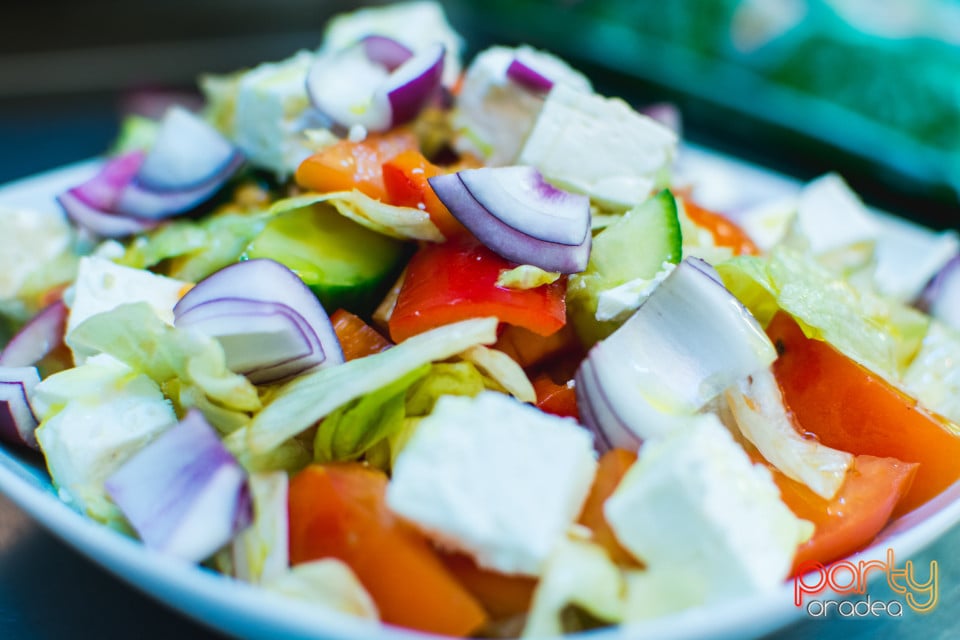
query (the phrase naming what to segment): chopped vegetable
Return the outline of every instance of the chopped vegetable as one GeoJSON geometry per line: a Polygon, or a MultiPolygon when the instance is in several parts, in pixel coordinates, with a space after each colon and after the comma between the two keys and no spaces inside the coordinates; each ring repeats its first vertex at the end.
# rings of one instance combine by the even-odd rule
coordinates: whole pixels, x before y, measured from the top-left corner
{"type": "Polygon", "coordinates": [[[383,179],[388,200],[394,205],[419,209],[426,211],[443,236],[448,239],[466,232],[463,225],[455,218],[437,196],[428,180],[441,174],[442,169],[428,161],[419,151],[411,149],[402,152],[382,164],[383,179]]]}
{"type": "Polygon", "coordinates": [[[429,329],[468,318],[495,316],[502,322],[523,327],[541,335],[551,335],[565,324],[564,290],[566,282],[561,281],[532,290],[512,290],[499,287],[495,283],[502,269],[513,266],[473,239],[457,238],[442,244],[422,247],[414,256],[408,265],[405,279],[389,322],[391,336],[396,343],[429,329]]]}
{"type": "Polygon", "coordinates": [[[384,474],[357,464],[313,465],[294,476],[291,482],[289,498],[290,520],[290,558],[293,566],[322,558],[337,558],[348,565],[372,597],[384,622],[427,632],[465,637],[485,624],[486,616],[480,605],[451,575],[426,540],[389,511],[384,500],[388,480],[384,474]]]}
{"type": "Polygon", "coordinates": [[[368,325],[359,317],[343,309],[338,309],[330,318],[333,327],[344,354],[345,362],[384,351],[393,345],[374,329],[368,325]]]}

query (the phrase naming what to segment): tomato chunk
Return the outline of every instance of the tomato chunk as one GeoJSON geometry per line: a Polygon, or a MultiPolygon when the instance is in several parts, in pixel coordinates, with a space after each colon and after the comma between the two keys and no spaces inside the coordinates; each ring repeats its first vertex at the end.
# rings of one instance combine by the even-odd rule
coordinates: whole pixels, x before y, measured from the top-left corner
{"type": "Polygon", "coordinates": [[[638,561],[620,545],[606,519],[603,510],[603,505],[617,487],[629,469],[637,459],[637,453],[617,448],[608,451],[600,458],[596,475],[589,494],[580,515],[578,522],[591,530],[593,534],[593,541],[605,549],[615,563],[627,566],[639,566],[638,561]]]}
{"type": "Polygon", "coordinates": [[[786,403],[793,412],[801,429],[815,436],[825,445],[855,454],[894,458],[919,464],[912,486],[893,512],[894,517],[913,510],[940,493],[960,477],[960,436],[918,406],[916,401],[844,355],[825,342],[807,338],[794,320],[787,313],[779,312],[771,322],[767,330],[780,355],[773,367],[786,403]]]}
{"type": "Polygon", "coordinates": [[[420,534],[394,516],[385,505],[385,492],[388,480],[385,474],[358,463],[311,465],[292,478],[289,495],[289,515],[290,559],[292,565],[328,557],[338,558],[350,566],[376,603],[384,622],[431,633],[464,636],[475,631],[486,623],[486,615],[477,600],[460,585],[445,567],[434,550],[420,534]]]}
{"type": "Polygon", "coordinates": [[[537,399],[536,406],[545,412],[564,417],[579,419],[575,388],[572,384],[557,384],[548,374],[544,373],[534,379],[533,384],[537,399]]]}
{"type": "Polygon", "coordinates": [[[389,321],[390,336],[397,343],[411,336],[439,326],[471,318],[494,316],[505,323],[524,327],[540,335],[549,335],[561,329],[566,322],[565,300],[566,280],[562,278],[554,283],[527,290],[515,290],[497,286],[496,282],[500,272],[517,266],[492,252],[471,236],[462,236],[440,244],[426,245],[415,254],[408,265],[405,279],[389,321]]]}
{"type": "Polygon", "coordinates": [[[829,501],[814,493],[804,485],[771,468],[775,481],[780,489],[782,499],[795,515],[813,523],[815,527],[814,535],[798,547],[794,560],[793,573],[803,569],[804,564],[812,562],[827,564],[851,554],[867,546],[887,524],[896,506],[907,492],[919,466],[915,463],[905,463],[897,459],[860,455],[855,458],[837,495],[829,501]]]}
{"type": "Polygon", "coordinates": [[[386,190],[383,179],[382,164],[405,150],[417,149],[418,141],[414,134],[407,129],[397,129],[381,135],[372,134],[360,142],[342,140],[310,156],[300,164],[295,175],[296,183],[307,189],[323,193],[329,192],[358,190],[374,199],[386,201],[386,190]]]}
{"type": "Polygon", "coordinates": [[[458,580],[483,606],[492,619],[502,619],[524,613],[529,609],[537,582],[535,578],[523,576],[510,576],[478,567],[471,557],[462,554],[442,554],[443,562],[447,568],[458,580]]]}
{"type": "Polygon", "coordinates": [[[330,318],[335,333],[343,351],[345,360],[349,361],[354,359],[381,352],[390,347],[391,343],[379,333],[354,314],[339,308],[330,318]]]}
{"type": "Polygon", "coordinates": [[[442,173],[443,169],[429,162],[418,150],[407,150],[384,163],[382,167],[382,172],[388,201],[392,204],[425,210],[446,239],[468,232],[450,212],[437,196],[427,180],[442,173]]]}
{"type": "Polygon", "coordinates": [[[684,199],[683,204],[684,211],[689,219],[696,225],[709,231],[713,237],[714,241],[717,246],[730,248],[737,255],[759,255],[759,249],[747,233],[730,219],[723,215],[700,206],[688,199],[684,199]]]}

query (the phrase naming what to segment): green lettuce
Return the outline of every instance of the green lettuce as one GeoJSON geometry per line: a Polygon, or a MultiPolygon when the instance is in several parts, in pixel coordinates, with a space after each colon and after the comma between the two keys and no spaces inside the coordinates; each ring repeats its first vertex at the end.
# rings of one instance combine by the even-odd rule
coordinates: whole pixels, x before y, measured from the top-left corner
{"type": "Polygon", "coordinates": [[[896,301],[857,289],[811,257],[787,247],[776,247],[767,257],[741,256],[721,264],[717,268],[726,286],[754,315],[762,325],[766,325],[778,309],[788,312],[798,321],[808,337],[824,340],[855,361],[891,381],[897,381],[918,351],[929,326],[929,317],[896,301]]]}
{"type": "MultiPolygon", "coordinates": [[[[143,373],[161,385],[178,378],[182,387],[194,387],[219,406],[232,411],[251,412],[260,409],[261,405],[257,390],[246,378],[227,369],[222,348],[216,339],[193,330],[175,328],[161,321],[146,303],[123,304],[110,311],[94,315],[83,322],[73,330],[68,339],[71,347],[109,354],[137,372],[143,373]]],[[[180,398],[189,397],[181,391],[180,398]]]]}
{"type": "Polygon", "coordinates": [[[340,407],[324,419],[317,431],[314,446],[314,459],[319,462],[355,460],[376,444],[401,429],[405,418],[405,400],[408,389],[430,371],[431,365],[426,363],[400,377],[381,388],[340,407]]]}

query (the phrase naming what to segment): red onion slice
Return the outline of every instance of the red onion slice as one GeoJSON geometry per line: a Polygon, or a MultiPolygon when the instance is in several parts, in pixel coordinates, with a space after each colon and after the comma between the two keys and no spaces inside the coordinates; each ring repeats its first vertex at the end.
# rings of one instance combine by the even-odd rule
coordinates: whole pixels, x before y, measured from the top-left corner
{"type": "Polygon", "coordinates": [[[386,95],[390,105],[392,114],[392,127],[413,120],[438,92],[442,84],[442,78],[445,49],[440,43],[435,43],[416,54],[393,72],[377,93],[386,95]]]}
{"type": "Polygon", "coordinates": [[[212,196],[240,167],[244,161],[242,154],[214,128],[197,116],[178,106],[169,110],[161,123],[156,140],[133,179],[121,192],[117,207],[119,212],[142,218],[157,220],[188,211],[212,196]]]}
{"type": "Polygon", "coordinates": [[[120,238],[144,232],[157,227],[160,221],[151,220],[123,215],[95,208],[87,203],[77,195],[76,190],[71,190],[57,196],[57,200],[64,210],[68,218],[78,227],[102,238],[120,238]]]}
{"type": "Polygon", "coordinates": [[[35,367],[5,367],[0,367],[0,439],[11,444],[25,446],[37,451],[38,447],[35,433],[38,423],[30,404],[29,398],[34,388],[40,381],[39,373],[35,367]]]}
{"type": "Polygon", "coordinates": [[[529,89],[535,92],[548,93],[553,86],[554,82],[549,78],[535,68],[535,63],[533,63],[525,56],[520,55],[523,52],[518,52],[507,68],[506,74],[508,78],[529,89]]]}
{"type": "Polygon", "coordinates": [[[921,293],[916,305],[917,307],[954,328],[960,331],[960,254],[951,259],[930,281],[921,293]]]}
{"type": "Polygon", "coordinates": [[[717,275],[711,266],[696,258],[686,258],[658,287],[622,327],[592,349],[578,372],[578,391],[592,411],[587,414],[594,430],[603,431],[615,447],[633,443],[630,433],[641,440],[662,435],[676,427],[728,387],[750,374],[767,368],[776,356],[775,349],[757,322],[736,298],[717,281],[717,275]]]}
{"type": "MultiPolygon", "coordinates": [[[[589,204],[587,200],[585,215],[586,226],[578,244],[564,244],[548,240],[543,236],[558,237],[554,228],[556,219],[534,212],[530,220],[522,223],[523,229],[518,229],[505,222],[476,199],[457,173],[431,177],[429,182],[440,200],[462,224],[490,249],[508,260],[521,264],[531,264],[547,271],[566,273],[575,273],[585,270],[589,257],[591,237],[589,230],[589,204]]],[[[512,214],[497,212],[508,219],[515,220],[512,214]]]]}
{"type": "Polygon", "coordinates": [[[145,153],[139,149],[107,160],[96,176],[71,190],[76,197],[88,206],[106,212],[111,212],[116,210],[122,190],[129,184],[140,169],[145,158],[145,153]]]}
{"type": "Polygon", "coordinates": [[[0,353],[0,367],[33,367],[63,343],[68,312],[66,305],[58,300],[45,308],[36,315],[19,330],[0,353]]]}
{"type": "Polygon", "coordinates": [[[234,298],[223,298],[201,303],[176,317],[176,326],[193,328],[217,338],[223,347],[228,369],[246,375],[254,384],[264,384],[281,380],[318,366],[324,361],[325,353],[315,332],[300,314],[283,304],[234,298]]]}
{"type": "Polygon", "coordinates": [[[380,35],[369,35],[360,40],[365,55],[370,60],[383,66],[391,72],[397,69],[414,55],[413,51],[395,39],[380,35]]]}
{"type": "Polygon", "coordinates": [[[106,480],[105,489],[147,546],[169,555],[193,562],[200,562],[214,553],[252,522],[252,510],[246,473],[222,443],[216,433],[199,412],[192,410],[181,421],[131,458],[106,480]]]}
{"type": "Polygon", "coordinates": [[[187,314],[203,305],[227,300],[272,305],[286,308],[282,313],[293,319],[294,326],[304,334],[313,350],[301,360],[284,362],[284,357],[275,358],[272,365],[265,365],[256,371],[248,372],[255,378],[272,377],[284,372],[284,377],[305,371],[307,368],[332,366],[343,362],[343,354],[328,316],[320,302],[298,276],[282,264],[269,259],[254,259],[233,264],[204,279],[183,296],[174,308],[175,324],[179,326],[187,314]],[[292,368],[303,367],[298,371],[286,374],[284,370],[288,365],[292,368]]]}
{"type": "Polygon", "coordinates": [[[379,36],[369,36],[354,45],[332,54],[318,56],[307,75],[306,86],[311,102],[326,116],[343,127],[362,126],[371,131],[381,132],[414,119],[419,113],[440,90],[445,49],[441,44],[435,44],[400,61],[404,55],[400,44],[379,36]]]}

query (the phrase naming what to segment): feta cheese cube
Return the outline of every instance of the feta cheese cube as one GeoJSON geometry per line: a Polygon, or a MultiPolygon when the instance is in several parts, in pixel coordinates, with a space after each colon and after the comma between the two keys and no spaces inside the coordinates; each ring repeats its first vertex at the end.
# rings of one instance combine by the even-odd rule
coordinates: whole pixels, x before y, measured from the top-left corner
{"type": "Polygon", "coordinates": [[[547,179],[561,187],[586,194],[599,203],[613,208],[626,209],[646,200],[661,173],[673,162],[678,142],[676,134],[656,121],[633,110],[625,102],[579,91],[563,84],[553,86],[520,155],[519,164],[536,166],[547,179]]]}
{"type": "Polygon", "coordinates": [[[835,174],[828,174],[808,183],[800,193],[795,224],[796,230],[807,242],[811,251],[816,254],[821,254],[855,245],[865,244],[871,251],[880,231],[879,225],[860,200],[841,177],[835,174]]]}
{"type": "Polygon", "coordinates": [[[46,265],[56,257],[68,250],[72,237],[72,232],[62,212],[57,209],[36,209],[0,207],[0,226],[4,231],[0,236],[0,301],[6,300],[16,297],[31,275],[46,265]]]}
{"type": "Polygon", "coordinates": [[[508,574],[539,575],[552,551],[576,519],[590,488],[597,467],[590,434],[570,419],[551,416],[499,393],[486,391],[475,398],[443,396],[432,413],[421,422],[397,460],[387,494],[388,506],[441,544],[472,555],[480,566],[508,574]]]}
{"type": "Polygon", "coordinates": [[[126,366],[107,356],[99,356],[78,367],[53,375],[37,385],[30,399],[44,420],[35,432],[49,470],[62,498],[79,509],[101,518],[110,511],[109,502],[103,486],[105,479],[135,453],[178,421],[172,407],[164,397],[157,384],[145,375],[135,374],[126,366]]]}
{"type": "Polygon", "coordinates": [[[495,166],[512,164],[516,159],[544,104],[544,96],[512,81],[507,75],[508,67],[519,54],[534,64],[537,70],[543,69],[553,82],[567,84],[581,91],[590,92],[591,86],[587,78],[550,54],[527,47],[513,48],[494,46],[478,54],[468,68],[457,99],[457,106],[453,116],[453,126],[456,133],[454,145],[458,151],[472,153],[484,158],[487,164],[495,166]]]}
{"type": "MultiPolygon", "coordinates": [[[[169,324],[173,324],[173,307],[192,284],[154,274],[144,270],[121,266],[103,258],[95,257],[85,257],[80,260],[77,278],[67,299],[70,309],[66,330],[66,335],[68,346],[71,332],[85,320],[94,315],[109,311],[125,303],[146,302],[160,318],[169,324]]],[[[77,364],[93,354],[71,346],[77,364]]]]}
{"type": "Polygon", "coordinates": [[[776,587],[788,574],[797,545],[808,530],[780,500],[778,488],[765,468],[754,464],[714,414],[706,414],[661,439],[644,442],[638,460],[606,503],[604,510],[607,520],[621,544],[651,569],[690,572],[700,577],[710,601],[776,587]]]}
{"type": "Polygon", "coordinates": [[[311,152],[312,148],[300,133],[303,123],[303,115],[310,105],[306,89],[306,77],[315,55],[308,51],[300,51],[289,59],[279,62],[262,64],[242,75],[238,81],[233,121],[234,141],[253,164],[272,171],[282,178],[292,173],[311,152]]]}

